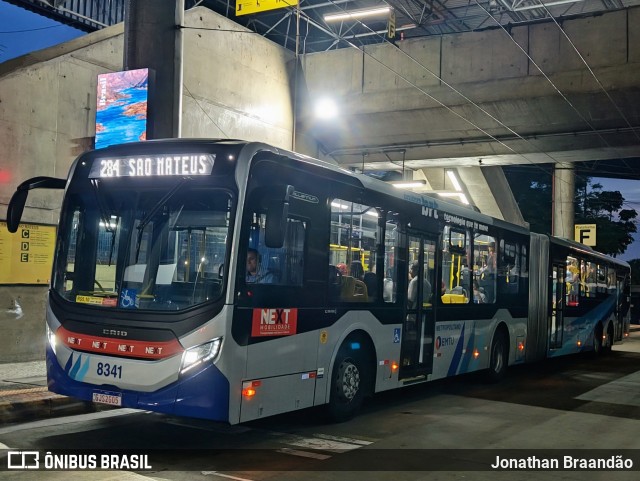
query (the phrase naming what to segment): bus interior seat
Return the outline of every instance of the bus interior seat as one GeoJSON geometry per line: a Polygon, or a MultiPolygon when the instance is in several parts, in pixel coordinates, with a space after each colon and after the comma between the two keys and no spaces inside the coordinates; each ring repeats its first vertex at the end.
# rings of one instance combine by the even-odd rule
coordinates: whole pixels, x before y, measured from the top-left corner
{"type": "Polygon", "coordinates": [[[357,279],[351,276],[342,276],[342,282],[340,294],[340,300],[350,302],[368,302],[368,297],[367,288],[364,282],[357,279]]]}
{"type": "Polygon", "coordinates": [[[340,281],[341,275],[339,269],[334,265],[329,265],[328,274],[328,285],[329,295],[330,299],[337,299],[340,295],[341,286],[340,281]]]}
{"type": "Polygon", "coordinates": [[[466,289],[461,286],[456,286],[451,290],[451,294],[456,294],[460,295],[461,294],[468,299],[468,293],[466,289]]]}
{"type": "Polygon", "coordinates": [[[441,299],[442,303],[447,304],[464,304],[468,302],[469,298],[468,292],[461,286],[457,286],[447,291],[441,295],[441,299]]]}

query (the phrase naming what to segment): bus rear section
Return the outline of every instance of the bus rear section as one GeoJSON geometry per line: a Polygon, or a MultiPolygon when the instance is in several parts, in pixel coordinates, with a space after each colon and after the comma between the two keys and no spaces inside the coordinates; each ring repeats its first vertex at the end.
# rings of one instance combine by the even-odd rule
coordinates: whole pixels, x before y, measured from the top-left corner
{"type": "Polygon", "coordinates": [[[529,347],[526,359],[530,361],[550,357],[555,357],[582,352],[592,352],[599,354],[608,352],[616,342],[620,342],[628,335],[630,305],[629,296],[630,268],[627,263],[604,255],[575,242],[531,233],[531,250],[532,254],[531,271],[532,280],[539,289],[531,289],[529,300],[529,347]]]}

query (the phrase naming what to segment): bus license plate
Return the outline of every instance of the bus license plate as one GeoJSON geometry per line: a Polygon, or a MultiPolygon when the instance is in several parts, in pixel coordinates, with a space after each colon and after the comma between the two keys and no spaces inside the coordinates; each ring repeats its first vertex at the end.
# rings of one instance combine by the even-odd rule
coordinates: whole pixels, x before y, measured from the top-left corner
{"type": "Polygon", "coordinates": [[[97,403],[115,406],[122,406],[122,394],[116,393],[94,392],[92,396],[92,400],[97,403]]]}

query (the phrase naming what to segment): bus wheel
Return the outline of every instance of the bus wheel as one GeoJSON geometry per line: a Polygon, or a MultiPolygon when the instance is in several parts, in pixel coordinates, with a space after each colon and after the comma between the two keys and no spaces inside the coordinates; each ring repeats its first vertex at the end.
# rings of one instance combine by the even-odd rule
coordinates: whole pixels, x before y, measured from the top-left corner
{"type": "Polygon", "coordinates": [[[605,345],[603,347],[603,353],[606,354],[611,354],[614,341],[614,339],[612,326],[610,323],[608,330],[607,329],[606,341],[605,345]]]}
{"type": "Polygon", "coordinates": [[[603,332],[602,327],[599,323],[594,332],[593,341],[593,355],[598,356],[602,354],[603,350],[603,332]]]}
{"type": "Polygon", "coordinates": [[[342,422],[352,418],[357,412],[361,406],[365,396],[365,387],[367,384],[367,375],[363,353],[349,350],[346,346],[342,346],[338,354],[335,362],[331,380],[331,390],[328,411],[329,417],[336,422],[342,422]]]}
{"type": "Polygon", "coordinates": [[[497,331],[494,336],[491,346],[490,354],[489,367],[486,373],[486,377],[489,382],[498,382],[505,376],[508,363],[508,343],[506,335],[501,331],[497,331]]]}

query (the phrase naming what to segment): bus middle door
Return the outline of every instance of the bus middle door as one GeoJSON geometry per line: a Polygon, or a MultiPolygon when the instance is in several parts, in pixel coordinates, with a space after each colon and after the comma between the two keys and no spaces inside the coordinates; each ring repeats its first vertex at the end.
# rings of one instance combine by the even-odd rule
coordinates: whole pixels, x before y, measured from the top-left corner
{"type": "Polygon", "coordinates": [[[399,379],[422,377],[432,372],[434,337],[434,321],[433,306],[436,266],[436,239],[422,235],[408,234],[408,286],[405,294],[406,304],[404,323],[402,331],[401,356],[399,379]]]}
{"type": "Polygon", "coordinates": [[[551,287],[549,294],[551,298],[550,306],[549,329],[549,349],[562,348],[564,324],[564,306],[566,283],[565,274],[566,276],[566,266],[562,264],[553,263],[552,268],[551,287]]]}

